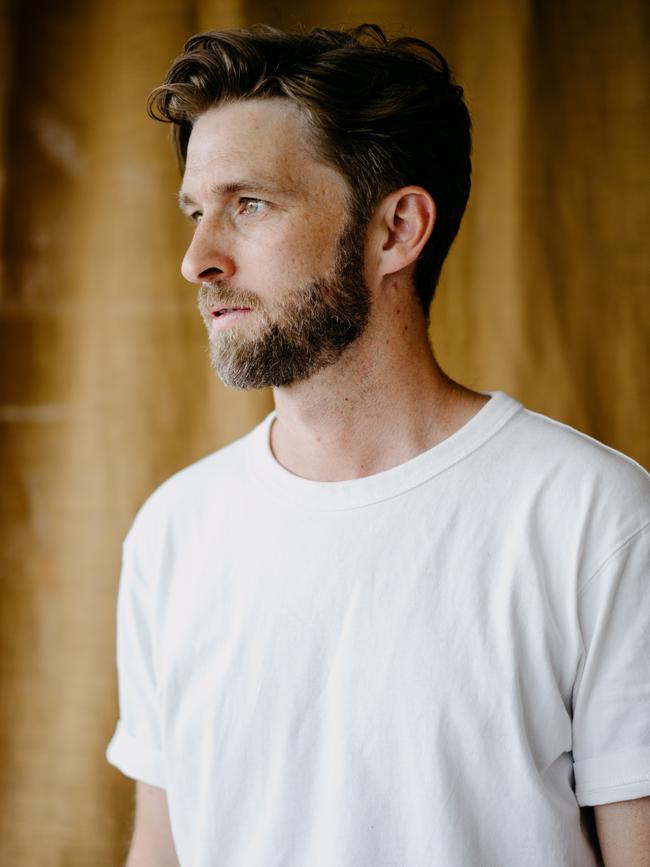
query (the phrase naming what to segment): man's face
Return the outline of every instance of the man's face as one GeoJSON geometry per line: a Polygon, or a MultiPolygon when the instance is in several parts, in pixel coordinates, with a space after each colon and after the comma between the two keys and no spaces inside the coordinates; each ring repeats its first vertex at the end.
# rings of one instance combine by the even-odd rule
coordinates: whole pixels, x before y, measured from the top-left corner
{"type": "Polygon", "coordinates": [[[363,228],[349,223],[345,183],[341,175],[316,157],[305,118],[293,104],[283,98],[230,103],[210,110],[199,117],[191,133],[180,205],[196,223],[195,234],[183,262],[182,272],[188,280],[200,283],[199,308],[208,329],[212,365],[225,384],[238,388],[280,386],[303,380],[337,360],[345,348],[362,334],[369,315],[369,294],[363,278],[363,228]]]}

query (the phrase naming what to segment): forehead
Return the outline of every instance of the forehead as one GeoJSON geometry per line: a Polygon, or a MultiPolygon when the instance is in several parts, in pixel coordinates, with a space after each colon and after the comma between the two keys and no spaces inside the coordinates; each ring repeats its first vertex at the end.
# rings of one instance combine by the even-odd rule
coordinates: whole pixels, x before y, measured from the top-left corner
{"type": "Polygon", "coordinates": [[[282,98],[248,100],[225,104],[212,108],[200,115],[194,124],[188,145],[183,185],[184,189],[209,178],[211,182],[237,180],[239,176],[256,178],[285,186],[297,192],[308,189],[312,183],[327,183],[345,189],[346,185],[341,174],[318,155],[314,142],[314,137],[305,114],[289,100],[282,98]]]}

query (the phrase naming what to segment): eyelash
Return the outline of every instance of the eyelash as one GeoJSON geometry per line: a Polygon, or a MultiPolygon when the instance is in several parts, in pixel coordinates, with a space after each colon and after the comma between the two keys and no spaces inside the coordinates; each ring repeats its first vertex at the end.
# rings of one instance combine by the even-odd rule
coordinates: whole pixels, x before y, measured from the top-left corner
{"type": "MultiPolygon", "coordinates": [[[[239,205],[238,212],[245,215],[248,214],[254,217],[258,212],[247,212],[246,209],[249,204],[257,204],[261,206],[268,204],[263,200],[251,197],[243,197],[239,199],[239,205]]],[[[198,224],[202,218],[203,214],[201,211],[196,211],[189,214],[190,219],[194,224],[198,224]]]]}

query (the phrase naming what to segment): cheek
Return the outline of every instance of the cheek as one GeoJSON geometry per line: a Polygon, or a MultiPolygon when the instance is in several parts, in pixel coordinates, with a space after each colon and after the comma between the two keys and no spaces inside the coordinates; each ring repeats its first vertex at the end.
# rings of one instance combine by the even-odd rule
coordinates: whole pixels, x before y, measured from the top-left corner
{"type": "Polygon", "coordinates": [[[277,233],[275,237],[257,246],[256,257],[262,278],[266,275],[271,278],[271,271],[274,278],[291,282],[293,285],[305,282],[321,276],[331,268],[336,250],[338,233],[332,230],[332,225],[325,225],[312,220],[305,220],[300,228],[286,229],[277,233]]]}

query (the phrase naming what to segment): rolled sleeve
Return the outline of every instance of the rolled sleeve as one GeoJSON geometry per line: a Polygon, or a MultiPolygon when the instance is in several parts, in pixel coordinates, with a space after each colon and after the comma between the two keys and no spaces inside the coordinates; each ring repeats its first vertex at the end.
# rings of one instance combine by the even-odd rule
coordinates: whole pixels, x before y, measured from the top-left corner
{"type": "Polygon", "coordinates": [[[650,526],[647,525],[618,547],[586,584],[580,596],[579,616],[585,651],[583,667],[574,693],[573,751],[576,799],[582,807],[650,796],[650,526]]]}
{"type": "Polygon", "coordinates": [[[106,753],[107,760],[125,775],[132,778],[160,788],[166,788],[163,770],[163,757],[160,751],[151,748],[151,745],[138,740],[129,733],[122,721],[118,721],[113,737],[108,746],[106,753]]]}
{"type": "Polygon", "coordinates": [[[158,569],[137,519],[124,543],[117,611],[117,664],[120,717],[106,753],[107,760],[128,776],[159,787],[165,788],[164,759],[161,734],[160,707],[157,685],[155,651],[155,625],[152,613],[155,609],[154,586],[153,577],[158,569]]]}

